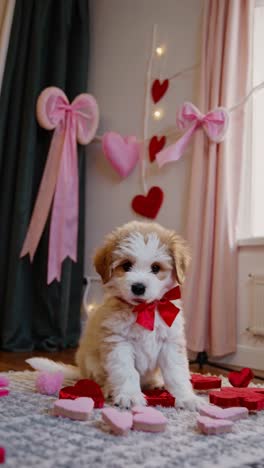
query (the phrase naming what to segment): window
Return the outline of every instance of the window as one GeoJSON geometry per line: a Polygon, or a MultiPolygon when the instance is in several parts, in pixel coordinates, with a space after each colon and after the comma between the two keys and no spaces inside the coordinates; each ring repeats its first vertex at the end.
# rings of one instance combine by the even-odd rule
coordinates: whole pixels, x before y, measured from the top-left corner
{"type": "MultiPolygon", "coordinates": [[[[256,244],[257,243],[262,245],[264,240],[264,87],[254,94],[250,100],[247,107],[248,111],[247,131],[246,136],[246,154],[243,163],[243,169],[239,216],[237,236],[240,245],[256,244]]],[[[264,81],[264,56],[263,52],[264,36],[264,0],[255,0],[254,16],[253,21],[252,54],[251,79],[251,88],[258,85],[264,81]]]]}
{"type": "MultiPolygon", "coordinates": [[[[251,154],[252,158],[251,163],[251,229],[253,237],[264,237],[264,89],[257,92],[252,98],[252,130],[251,145],[252,149],[251,154]]],[[[253,44],[252,85],[256,86],[264,80],[264,56],[263,52],[264,36],[264,2],[257,1],[254,13],[253,44]]]]}

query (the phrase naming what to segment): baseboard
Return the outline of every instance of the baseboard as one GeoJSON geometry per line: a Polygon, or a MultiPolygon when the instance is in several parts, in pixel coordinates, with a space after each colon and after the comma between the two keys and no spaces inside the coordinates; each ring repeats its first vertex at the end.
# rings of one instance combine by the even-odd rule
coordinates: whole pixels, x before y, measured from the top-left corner
{"type": "Polygon", "coordinates": [[[220,363],[242,367],[247,367],[259,370],[264,371],[264,348],[257,348],[241,345],[237,345],[237,352],[232,355],[221,358],[209,358],[210,362],[215,363],[220,363]]]}

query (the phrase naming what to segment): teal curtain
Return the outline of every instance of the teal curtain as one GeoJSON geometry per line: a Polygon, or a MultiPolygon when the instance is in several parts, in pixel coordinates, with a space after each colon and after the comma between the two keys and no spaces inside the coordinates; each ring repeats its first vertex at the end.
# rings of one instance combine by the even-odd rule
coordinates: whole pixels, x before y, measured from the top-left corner
{"type": "Polygon", "coordinates": [[[44,168],[52,133],[38,127],[35,115],[36,100],[41,91],[47,86],[57,86],[64,90],[70,101],[78,94],[87,90],[89,31],[88,0],[17,0],[14,15],[0,101],[0,311],[0,349],[15,351],[23,351],[37,349],[52,351],[77,345],[80,332],[80,307],[82,290],[84,237],[84,164],[85,148],[79,147],[79,171],[80,193],[78,248],[78,263],[73,263],[68,259],[64,260],[61,283],[54,281],[50,286],[46,285],[49,230],[48,222],[36,253],[33,265],[29,261],[29,257],[19,258],[44,168]]]}

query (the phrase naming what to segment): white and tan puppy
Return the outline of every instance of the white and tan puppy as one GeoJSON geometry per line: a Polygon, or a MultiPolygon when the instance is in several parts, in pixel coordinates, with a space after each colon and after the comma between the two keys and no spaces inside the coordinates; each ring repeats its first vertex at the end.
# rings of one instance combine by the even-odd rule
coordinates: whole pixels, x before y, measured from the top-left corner
{"type": "MultiPolygon", "coordinates": [[[[81,338],[76,357],[77,370],[40,358],[33,358],[27,361],[36,369],[41,370],[63,369],[66,376],[89,378],[94,379],[103,389],[106,396],[111,395],[114,403],[122,407],[146,404],[142,390],[145,386],[154,387],[165,385],[166,389],[176,398],[176,406],[191,409],[197,409],[203,401],[194,394],[190,380],[184,331],[184,321],[182,309],[169,328],[156,309],[155,314],[154,331],[147,329],[136,322],[137,316],[133,310],[139,303],[151,303],[162,298],[165,293],[184,282],[186,270],[191,258],[185,241],[173,231],[164,228],[157,224],[133,221],[117,229],[106,237],[104,245],[97,250],[94,260],[95,269],[101,277],[105,288],[105,298],[103,303],[89,316],[85,330],[81,338]]],[[[181,309],[181,303],[177,300],[177,306],[181,309]]]]}

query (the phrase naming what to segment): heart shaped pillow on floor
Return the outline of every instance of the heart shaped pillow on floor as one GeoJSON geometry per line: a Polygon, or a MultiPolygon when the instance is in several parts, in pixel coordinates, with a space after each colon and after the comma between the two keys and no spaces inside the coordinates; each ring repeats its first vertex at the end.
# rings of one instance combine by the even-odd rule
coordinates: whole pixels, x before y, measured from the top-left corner
{"type": "Polygon", "coordinates": [[[254,374],[250,368],[244,368],[242,369],[243,370],[230,372],[228,375],[228,379],[232,386],[235,387],[247,387],[252,379],[254,378],[254,374]]]}
{"type": "Polygon", "coordinates": [[[104,405],[104,397],[101,389],[97,383],[92,380],[86,379],[82,379],[77,382],[74,386],[68,386],[61,389],[59,393],[59,399],[71,399],[73,400],[82,397],[88,397],[93,399],[94,403],[94,408],[102,408],[104,405]]]}

